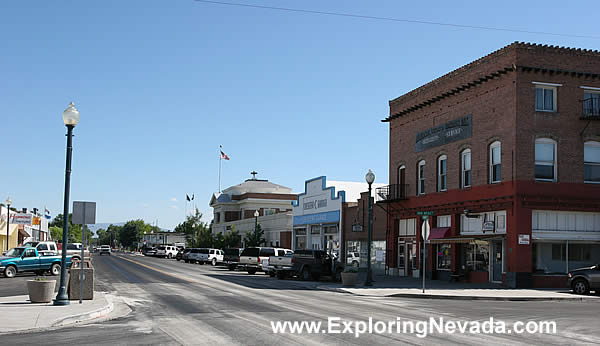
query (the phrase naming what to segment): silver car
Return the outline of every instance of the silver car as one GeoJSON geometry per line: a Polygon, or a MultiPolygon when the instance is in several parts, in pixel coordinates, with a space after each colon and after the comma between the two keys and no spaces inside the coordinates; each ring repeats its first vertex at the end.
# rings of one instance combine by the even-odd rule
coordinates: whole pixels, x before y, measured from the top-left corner
{"type": "Polygon", "coordinates": [[[597,294],[600,290],[600,264],[590,267],[583,268],[577,269],[573,271],[568,274],[568,282],[574,293],[579,294],[587,294],[591,291],[596,291],[597,294]]]}

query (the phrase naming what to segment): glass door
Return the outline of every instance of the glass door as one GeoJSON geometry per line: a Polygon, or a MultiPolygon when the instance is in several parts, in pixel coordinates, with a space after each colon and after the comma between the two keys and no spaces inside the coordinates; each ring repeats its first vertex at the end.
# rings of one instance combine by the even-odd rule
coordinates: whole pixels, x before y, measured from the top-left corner
{"type": "Polygon", "coordinates": [[[493,241],[493,248],[492,271],[492,281],[497,282],[502,282],[503,256],[503,245],[502,241],[493,241]]]}
{"type": "Polygon", "coordinates": [[[406,272],[405,253],[405,249],[406,245],[405,242],[398,242],[398,263],[397,261],[398,267],[398,275],[401,276],[406,276],[406,272]]]}

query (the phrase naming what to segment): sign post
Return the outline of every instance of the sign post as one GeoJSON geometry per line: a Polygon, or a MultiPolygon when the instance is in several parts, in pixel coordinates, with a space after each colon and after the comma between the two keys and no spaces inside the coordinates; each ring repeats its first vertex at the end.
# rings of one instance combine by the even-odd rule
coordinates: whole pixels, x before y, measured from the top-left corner
{"type": "Polygon", "coordinates": [[[83,266],[85,257],[84,258],[84,253],[86,245],[86,224],[95,224],[96,208],[96,202],[90,202],[74,201],[73,206],[72,223],[82,225],[82,237],[81,256],[80,267],[79,284],[80,288],[79,299],[79,303],[82,304],[83,290],[84,270],[83,266]]]}
{"type": "Polygon", "coordinates": [[[425,293],[425,287],[426,265],[426,243],[429,237],[430,233],[430,228],[428,218],[428,216],[423,216],[424,221],[422,224],[422,230],[421,234],[423,239],[423,271],[422,276],[423,274],[423,280],[422,293],[425,293]]]}

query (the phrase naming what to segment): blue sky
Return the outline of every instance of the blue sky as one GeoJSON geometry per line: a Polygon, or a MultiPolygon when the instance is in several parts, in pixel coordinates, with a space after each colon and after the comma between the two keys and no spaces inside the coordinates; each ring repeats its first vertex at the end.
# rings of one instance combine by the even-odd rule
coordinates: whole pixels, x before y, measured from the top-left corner
{"type": "Polygon", "coordinates": [[[97,201],[97,222],[118,222],[139,218],[171,229],[185,218],[185,193],[196,195],[196,206],[210,216],[209,198],[218,188],[218,149],[221,144],[231,160],[223,163],[222,186],[226,188],[250,177],[249,172],[256,169],[260,177],[302,192],[305,180],[324,174],[330,180],[362,181],[369,168],[376,172],[377,182],[388,182],[388,127],[379,121],[388,115],[388,101],[452,70],[517,40],[598,50],[600,39],[573,36],[599,36],[596,11],[585,10],[585,4],[562,1],[445,2],[356,1],[235,0],[240,3],[384,17],[564,34],[572,37],[474,29],[289,12],[186,1],[104,1],[0,1],[0,95],[3,162],[0,171],[0,202],[10,195],[16,208],[48,207],[54,216],[62,211],[65,162],[65,130],[61,114],[71,100],[76,103],[82,118],[75,129],[71,199],[97,201]]]}

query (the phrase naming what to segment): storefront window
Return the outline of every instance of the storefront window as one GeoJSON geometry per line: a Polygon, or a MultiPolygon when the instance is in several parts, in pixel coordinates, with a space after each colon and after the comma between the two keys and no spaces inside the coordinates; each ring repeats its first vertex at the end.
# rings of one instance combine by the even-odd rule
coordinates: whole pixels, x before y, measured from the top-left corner
{"type": "Polygon", "coordinates": [[[489,248],[488,244],[466,244],[462,246],[461,256],[462,254],[462,262],[466,270],[473,271],[488,271],[489,265],[489,248]]]}
{"type": "Polygon", "coordinates": [[[294,229],[295,237],[295,250],[304,249],[306,249],[306,233],[307,233],[305,228],[294,229]]]}
{"type": "Polygon", "coordinates": [[[371,266],[372,270],[376,273],[385,274],[386,252],[386,241],[372,241],[371,246],[371,266]]]}
{"type": "Polygon", "coordinates": [[[450,244],[438,244],[437,247],[437,269],[440,270],[450,270],[450,266],[451,256],[450,251],[451,247],[450,244]]]}
{"type": "Polygon", "coordinates": [[[542,274],[563,274],[576,269],[595,265],[600,263],[600,244],[588,244],[565,242],[556,243],[533,243],[533,271],[542,274]]]}

